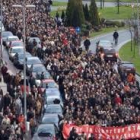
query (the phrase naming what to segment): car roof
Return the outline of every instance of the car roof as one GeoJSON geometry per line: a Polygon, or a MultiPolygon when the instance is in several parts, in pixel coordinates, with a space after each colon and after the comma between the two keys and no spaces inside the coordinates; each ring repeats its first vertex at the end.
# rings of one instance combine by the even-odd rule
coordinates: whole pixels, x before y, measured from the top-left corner
{"type": "Polygon", "coordinates": [[[19,40],[15,40],[10,42],[13,42],[11,43],[19,42],[23,43],[23,42],[19,40]]]}
{"type": "Polygon", "coordinates": [[[24,48],[23,46],[16,46],[14,47],[10,47],[13,49],[24,48]]]}
{"type": "Polygon", "coordinates": [[[36,59],[40,59],[38,57],[32,56],[31,57],[27,57],[28,60],[36,59]]]}
{"type": "Polygon", "coordinates": [[[56,82],[52,79],[44,79],[41,81],[45,83],[46,81],[46,83],[49,82],[56,82]]]}
{"type": "Polygon", "coordinates": [[[53,114],[48,113],[50,114],[44,114],[43,118],[56,117],[58,117],[58,114],[53,113],[55,114],[51,113],[53,114]]]}
{"type": "Polygon", "coordinates": [[[134,64],[132,62],[126,61],[121,61],[121,64],[134,64]]]}
{"type": "Polygon", "coordinates": [[[47,127],[51,128],[54,128],[54,124],[40,124],[38,127],[38,129],[45,128],[49,128],[47,127]]]}
{"type": "Polygon", "coordinates": [[[36,63],[38,64],[33,64],[33,67],[43,67],[45,66],[41,63],[36,63]]]}
{"type": "Polygon", "coordinates": [[[45,106],[47,107],[45,108],[49,107],[53,108],[54,107],[58,107],[62,108],[60,104],[50,104],[45,106]]]}
{"type": "Polygon", "coordinates": [[[2,31],[2,35],[4,33],[9,33],[14,34],[10,31],[2,31]]]}

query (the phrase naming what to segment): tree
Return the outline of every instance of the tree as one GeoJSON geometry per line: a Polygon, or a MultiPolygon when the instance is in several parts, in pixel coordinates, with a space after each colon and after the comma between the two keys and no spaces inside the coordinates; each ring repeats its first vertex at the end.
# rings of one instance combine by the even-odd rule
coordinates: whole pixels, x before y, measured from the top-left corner
{"type": "Polygon", "coordinates": [[[88,5],[86,4],[84,8],[84,10],[85,20],[88,21],[90,20],[89,9],[88,10],[88,5]]]}
{"type": "Polygon", "coordinates": [[[97,26],[100,24],[99,15],[98,14],[98,10],[96,5],[95,0],[91,0],[90,8],[89,12],[90,10],[90,20],[92,25],[97,26]]]}
{"type": "Polygon", "coordinates": [[[68,3],[66,11],[66,25],[69,26],[81,26],[85,21],[84,13],[83,11],[82,0],[69,0],[68,3]]]}
{"type": "Polygon", "coordinates": [[[61,16],[61,18],[64,22],[65,17],[65,13],[63,9],[61,16]]]}

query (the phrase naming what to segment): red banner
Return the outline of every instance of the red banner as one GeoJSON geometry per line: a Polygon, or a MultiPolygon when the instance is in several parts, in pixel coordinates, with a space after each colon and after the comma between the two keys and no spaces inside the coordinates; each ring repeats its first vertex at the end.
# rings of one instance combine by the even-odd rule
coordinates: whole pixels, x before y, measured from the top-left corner
{"type": "Polygon", "coordinates": [[[64,124],[63,129],[63,137],[66,139],[68,139],[70,132],[74,126],[75,130],[76,129],[77,134],[81,134],[83,131],[87,136],[87,138],[90,137],[91,134],[94,134],[94,136],[97,140],[101,139],[102,140],[119,140],[123,139],[127,140],[136,138],[140,138],[140,124],[136,124],[123,127],[104,127],[92,125],[86,125],[78,126],[71,124],[64,124]]]}

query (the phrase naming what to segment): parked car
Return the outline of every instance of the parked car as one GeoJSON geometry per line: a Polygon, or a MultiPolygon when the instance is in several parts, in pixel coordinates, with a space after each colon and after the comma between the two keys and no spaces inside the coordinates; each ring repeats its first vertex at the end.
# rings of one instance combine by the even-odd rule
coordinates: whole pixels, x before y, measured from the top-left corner
{"type": "MultiPolygon", "coordinates": [[[[23,69],[24,61],[24,53],[20,53],[16,55],[15,56],[13,60],[14,65],[19,69],[23,69]]],[[[25,57],[31,57],[32,55],[28,52],[26,52],[25,55],[25,57]]]]}
{"type": "Polygon", "coordinates": [[[3,31],[2,34],[2,41],[4,46],[6,46],[6,41],[9,36],[13,36],[13,33],[9,31],[3,31]]]}
{"type": "Polygon", "coordinates": [[[33,140],[59,140],[59,136],[60,136],[59,132],[57,128],[54,124],[40,124],[37,129],[37,130],[32,139],[33,140]]]}
{"type": "Polygon", "coordinates": [[[62,120],[62,116],[60,116],[57,114],[44,114],[44,115],[41,120],[41,124],[55,124],[53,125],[57,126],[57,127],[59,131],[59,122],[61,118],[62,120]]]}
{"type": "Polygon", "coordinates": [[[118,54],[114,48],[113,47],[113,43],[110,42],[112,41],[106,40],[101,40],[97,42],[96,51],[97,54],[101,56],[100,57],[106,61],[110,60],[111,61],[116,61],[117,63],[118,58],[118,54]]]}
{"type": "Polygon", "coordinates": [[[120,74],[127,73],[127,74],[131,73],[135,75],[136,71],[134,64],[130,62],[126,61],[120,61],[120,63],[118,65],[118,71],[120,74]]]}
{"type": "Polygon", "coordinates": [[[64,116],[62,115],[63,113],[63,112],[62,108],[60,104],[55,104],[47,105],[45,104],[43,108],[43,112],[44,116],[46,114],[59,114],[57,115],[64,116]]]}
{"type": "Polygon", "coordinates": [[[11,41],[18,41],[20,39],[16,36],[8,36],[5,43],[7,50],[9,47],[9,45],[11,41]]]}
{"type": "Polygon", "coordinates": [[[58,86],[54,80],[52,79],[45,79],[41,80],[36,80],[36,85],[39,86],[41,91],[39,92],[44,93],[45,90],[48,89],[58,88],[58,86]]]}
{"type": "Polygon", "coordinates": [[[42,64],[42,63],[38,57],[32,56],[30,57],[26,57],[26,66],[27,64],[26,68],[29,69],[33,66],[31,65],[38,64],[42,64]]]}
{"type": "Polygon", "coordinates": [[[53,94],[46,94],[45,98],[44,101],[45,99],[45,104],[49,105],[52,104],[60,104],[63,108],[63,103],[61,95],[57,95],[56,93],[56,95],[52,93],[53,94]]]}
{"type": "Polygon", "coordinates": [[[9,44],[9,48],[14,47],[20,46],[24,47],[23,42],[19,40],[15,41],[11,41],[9,44]]]}
{"type": "Polygon", "coordinates": [[[46,70],[45,66],[41,63],[37,64],[39,63],[37,63],[33,64],[31,67],[27,67],[27,74],[30,74],[28,75],[32,74],[36,79],[37,80],[45,79],[46,78],[50,78],[50,73],[46,70]]]}
{"type": "Polygon", "coordinates": [[[47,96],[55,95],[56,96],[61,96],[61,94],[58,88],[54,87],[55,88],[46,88],[45,93],[44,97],[45,96],[47,99],[47,96]]]}
{"type": "Polygon", "coordinates": [[[10,48],[8,54],[9,52],[9,58],[12,62],[14,59],[15,55],[20,53],[24,53],[24,47],[20,47],[22,46],[18,47],[14,47],[10,48]]]}

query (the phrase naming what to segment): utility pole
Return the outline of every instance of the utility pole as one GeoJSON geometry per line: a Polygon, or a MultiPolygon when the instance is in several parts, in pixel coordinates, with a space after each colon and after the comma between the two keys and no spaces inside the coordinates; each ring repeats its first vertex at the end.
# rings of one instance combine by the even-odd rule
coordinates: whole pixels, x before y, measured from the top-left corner
{"type": "Polygon", "coordinates": [[[137,38],[138,44],[139,54],[140,56],[140,30],[139,27],[140,29],[139,18],[139,0],[137,0],[137,38]]]}
{"type": "Polygon", "coordinates": [[[12,5],[12,7],[17,8],[21,8],[23,12],[23,37],[24,51],[24,68],[23,72],[24,76],[24,111],[25,125],[25,135],[27,135],[27,98],[26,83],[26,8],[35,8],[35,5],[26,5],[26,0],[24,0],[23,3],[23,5],[12,5]]]}
{"type": "Polygon", "coordinates": [[[0,38],[1,39],[0,42],[1,54],[1,60],[3,57],[3,53],[2,55],[3,50],[2,41],[2,23],[3,17],[2,13],[3,7],[2,0],[0,2],[0,6],[1,10],[0,8],[1,21],[1,25],[0,29],[1,27],[0,38]]]}

